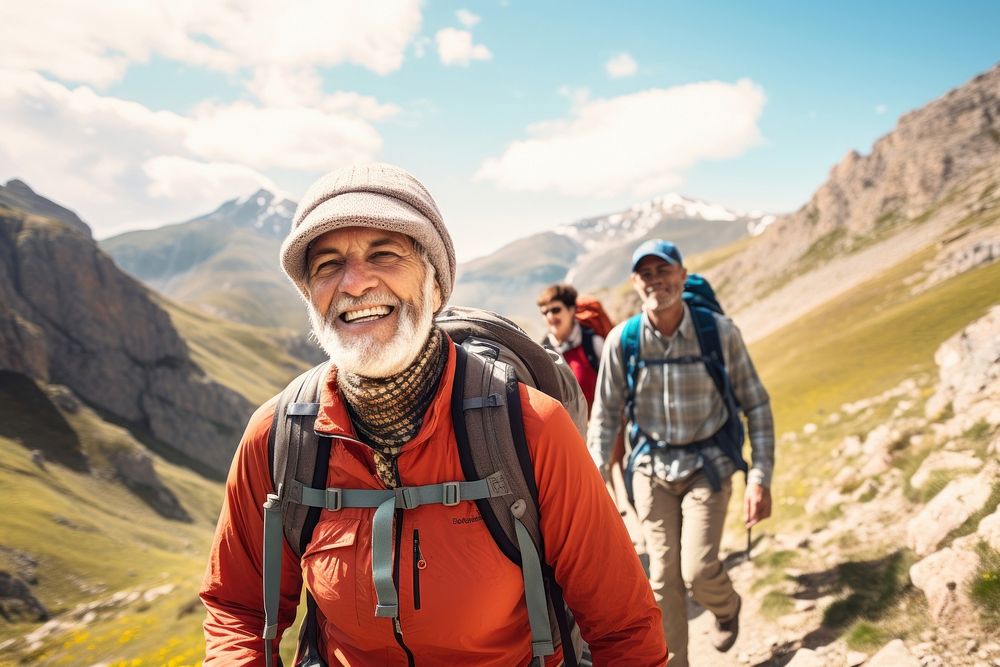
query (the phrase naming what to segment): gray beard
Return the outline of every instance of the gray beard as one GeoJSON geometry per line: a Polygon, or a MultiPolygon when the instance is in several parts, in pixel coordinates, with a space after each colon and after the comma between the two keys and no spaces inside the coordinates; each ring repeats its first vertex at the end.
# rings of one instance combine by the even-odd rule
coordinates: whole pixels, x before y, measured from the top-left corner
{"type": "Polygon", "coordinates": [[[406,302],[392,297],[387,299],[380,295],[364,296],[355,299],[347,298],[331,304],[326,317],[322,316],[310,302],[308,308],[314,338],[341,372],[372,378],[388,377],[397,374],[409,366],[420,353],[433,325],[433,298],[435,282],[435,272],[428,268],[419,302],[406,302]],[[342,307],[346,300],[353,307],[396,302],[395,307],[399,309],[399,327],[387,343],[383,343],[370,336],[362,335],[343,336],[333,324],[342,307]]]}

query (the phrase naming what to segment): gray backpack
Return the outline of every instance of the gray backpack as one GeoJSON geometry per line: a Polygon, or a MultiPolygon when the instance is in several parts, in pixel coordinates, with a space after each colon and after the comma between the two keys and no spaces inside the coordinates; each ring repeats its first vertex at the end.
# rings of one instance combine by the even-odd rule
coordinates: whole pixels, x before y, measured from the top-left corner
{"type": "MultiPolygon", "coordinates": [[[[398,640],[400,633],[397,592],[393,580],[393,524],[395,512],[429,504],[453,505],[465,501],[474,502],[499,549],[522,570],[532,641],[533,663],[539,665],[562,644],[566,666],[584,664],[582,639],[550,566],[544,562],[544,544],[539,525],[537,489],[523,425],[518,381],[528,384],[564,403],[582,435],[586,426],[586,404],[575,377],[559,356],[535,343],[514,323],[489,311],[452,307],[441,312],[436,322],[456,344],[457,361],[451,408],[454,429],[465,480],[425,486],[378,490],[324,488],[330,457],[330,439],[315,435],[312,424],[318,412],[320,389],[327,375],[328,363],[313,368],[289,384],[278,399],[269,440],[270,473],[276,490],[264,504],[264,642],[267,667],[272,666],[272,643],[276,635],[282,546],[282,537],[300,558],[306,548],[323,509],[334,511],[347,507],[377,508],[373,520],[373,576],[377,597],[376,616],[393,618],[398,640]]],[[[318,622],[315,601],[307,593],[307,615],[301,628],[295,667],[326,666],[317,645],[318,622]]]]}

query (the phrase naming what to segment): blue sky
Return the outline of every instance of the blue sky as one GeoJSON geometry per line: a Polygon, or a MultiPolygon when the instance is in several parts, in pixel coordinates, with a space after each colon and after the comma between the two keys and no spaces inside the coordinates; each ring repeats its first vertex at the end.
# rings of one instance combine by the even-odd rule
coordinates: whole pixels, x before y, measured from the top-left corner
{"type": "Polygon", "coordinates": [[[904,115],[1000,62],[1000,2],[750,2],[446,2],[407,0],[372,2],[136,2],[109,0],[103,3],[4,3],[0,23],[10,28],[0,44],[0,180],[20,176],[39,191],[81,212],[99,236],[186,219],[263,185],[297,199],[317,175],[352,161],[377,159],[404,165],[427,183],[452,229],[460,260],[483,254],[512,239],[674,191],[737,209],[782,212],[800,207],[850,148],[864,153],[904,115]]]}

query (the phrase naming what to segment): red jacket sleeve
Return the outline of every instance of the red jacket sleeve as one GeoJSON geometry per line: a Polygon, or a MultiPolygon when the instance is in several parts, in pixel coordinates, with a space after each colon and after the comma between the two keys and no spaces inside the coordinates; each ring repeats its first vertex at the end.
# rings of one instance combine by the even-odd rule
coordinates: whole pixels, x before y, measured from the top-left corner
{"type": "MultiPolygon", "coordinates": [[[[273,493],[268,460],[268,438],[274,407],[273,400],[260,407],[252,417],[237,450],[228,476],[222,508],[200,594],[208,614],[203,626],[206,640],[206,664],[234,665],[264,665],[262,632],[264,624],[262,584],[263,506],[267,493],[273,493]]],[[[298,559],[285,543],[283,557],[277,640],[274,644],[276,656],[278,641],[294,620],[302,583],[298,559]]]]}
{"type": "Polygon", "coordinates": [[[557,401],[521,385],[521,394],[526,436],[532,453],[536,482],[539,491],[540,517],[546,559],[555,571],[556,578],[590,648],[596,665],[662,666],[666,663],[667,653],[661,622],[661,614],[625,526],[583,441],[567,413],[557,401]]]}

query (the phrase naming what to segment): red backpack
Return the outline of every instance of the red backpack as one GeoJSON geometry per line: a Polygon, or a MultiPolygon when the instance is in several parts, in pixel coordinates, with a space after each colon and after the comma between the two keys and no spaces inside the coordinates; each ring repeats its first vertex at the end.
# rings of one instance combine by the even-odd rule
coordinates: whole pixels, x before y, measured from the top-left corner
{"type": "Polygon", "coordinates": [[[579,296],[576,301],[576,312],[575,316],[578,322],[589,328],[596,334],[605,338],[614,326],[610,319],[599,300],[590,296],[579,296]]]}

